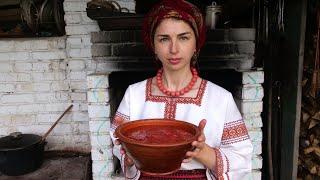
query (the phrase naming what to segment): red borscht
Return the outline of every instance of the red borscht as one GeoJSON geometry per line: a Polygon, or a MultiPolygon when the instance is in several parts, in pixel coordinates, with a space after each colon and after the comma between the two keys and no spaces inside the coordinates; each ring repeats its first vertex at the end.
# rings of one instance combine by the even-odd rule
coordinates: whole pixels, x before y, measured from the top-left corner
{"type": "Polygon", "coordinates": [[[142,129],[141,128],[137,129],[132,129],[125,133],[125,136],[131,139],[138,141],[142,143],[151,144],[172,144],[182,142],[187,140],[193,137],[193,134],[189,132],[182,129],[171,127],[173,126],[146,126],[142,129]]]}

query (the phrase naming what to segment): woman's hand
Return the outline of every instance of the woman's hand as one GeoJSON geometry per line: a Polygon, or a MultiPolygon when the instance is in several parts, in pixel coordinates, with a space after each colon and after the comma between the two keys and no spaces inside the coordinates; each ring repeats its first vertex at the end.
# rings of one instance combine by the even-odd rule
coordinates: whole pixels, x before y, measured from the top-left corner
{"type": "MultiPolygon", "coordinates": [[[[132,159],[127,155],[125,151],[122,147],[122,145],[120,151],[121,155],[124,155],[124,165],[128,167],[132,167],[130,166],[134,165],[134,163],[132,159]]],[[[118,124],[122,124],[128,122],[130,121],[128,121],[118,117],[117,117],[113,120],[118,121],[118,124]]],[[[117,145],[121,145],[121,142],[117,139],[115,139],[114,142],[117,145]]],[[[118,138],[117,137],[115,133],[113,134],[114,138],[118,138]]]]}
{"type": "Polygon", "coordinates": [[[186,154],[187,158],[182,161],[185,163],[189,162],[193,159],[194,159],[205,165],[206,167],[211,168],[212,168],[215,163],[215,153],[213,149],[208,145],[205,142],[206,138],[204,133],[204,129],[206,124],[206,120],[204,119],[202,120],[201,120],[198,126],[201,132],[200,135],[197,140],[192,142],[193,150],[194,151],[188,151],[186,154]]]}
{"type": "MultiPolygon", "coordinates": [[[[127,155],[125,149],[122,148],[122,145],[120,151],[121,155],[124,155],[124,164],[126,167],[130,167],[134,165],[134,163],[132,159],[127,155]]],[[[121,145],[121,142],[119,140],[115,140],[115,144],[117,145],[121,145]]]]}

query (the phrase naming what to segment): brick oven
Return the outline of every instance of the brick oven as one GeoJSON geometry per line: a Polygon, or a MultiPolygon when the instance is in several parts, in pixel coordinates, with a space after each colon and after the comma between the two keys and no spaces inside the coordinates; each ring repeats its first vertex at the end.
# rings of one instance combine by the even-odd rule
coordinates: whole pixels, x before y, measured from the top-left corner
{"type": "MultiPolygon", "coordinates": [[[[70,113],[66,114],[48,137],[46,150],[70,150],[91,153],[92,161],[92,175],[94,180],[111,179],[116,178],[116,165],[111,152],[112,143],[108,132],[112,118],[127,85],[155,74],[153,59],[144,49],[139,30],[121,30],[101,31],[96,21],[89,18],[86,12],[87,0],[64,0],[64,13],[66,35],[58,37],[28,38],[14,38],[0,39],[0,136],[5,136],[12,132],[19,131],[26,133],[44,134],[50,127],[54,121],[70,104],[74,105],[70,113]]],[[[222,29],[209,32],[207,42],[200,55],[200,72],[202,76],[230,90],[236,98],[238,106],[245,120],[254,148],[252,179],[261,179],[262,157],[262,123],[261,119],[264,75],[263,69],[254,68],[255,42],[255,29],[249,28],[237,28],[235,29],[222,29]]],[[[134,0],[116,0],[120,5],[134,11],[134,0]]]]}

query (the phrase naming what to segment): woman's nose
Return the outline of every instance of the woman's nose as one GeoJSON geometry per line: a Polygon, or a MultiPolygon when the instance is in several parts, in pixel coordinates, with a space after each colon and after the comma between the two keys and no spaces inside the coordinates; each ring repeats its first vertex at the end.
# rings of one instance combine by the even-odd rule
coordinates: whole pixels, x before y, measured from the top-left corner
{"type": "Polygon", "coordinates": [[[177,41],[173,40],[172,40],[170,49],[170,53],[174,54],[178,52],[178,45],[177,41]]]}

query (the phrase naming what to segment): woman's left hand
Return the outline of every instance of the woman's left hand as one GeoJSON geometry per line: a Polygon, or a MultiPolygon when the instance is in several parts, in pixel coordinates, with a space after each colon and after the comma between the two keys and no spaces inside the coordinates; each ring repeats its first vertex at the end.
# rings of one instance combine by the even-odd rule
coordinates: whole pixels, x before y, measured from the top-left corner
{"type": "Polygon", "coordinates": [[[203,131],[206,124],[206,120],[204,119],[202,119],[199,124],[198,126],[200,130],[200,135],[197,140],[192,142],[193,150],[194,151],[188,151],[186,154],[186,156],[187,158],[183,160],[184,163],[189,162],[194,158],[196,158],[200,155],[201,155],[203,148],[206,146],[205,141],[206,138],[203,131]]]}

